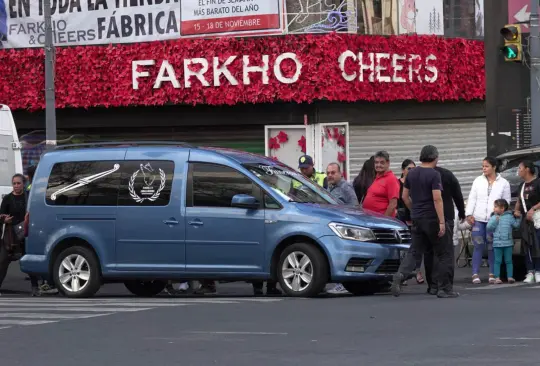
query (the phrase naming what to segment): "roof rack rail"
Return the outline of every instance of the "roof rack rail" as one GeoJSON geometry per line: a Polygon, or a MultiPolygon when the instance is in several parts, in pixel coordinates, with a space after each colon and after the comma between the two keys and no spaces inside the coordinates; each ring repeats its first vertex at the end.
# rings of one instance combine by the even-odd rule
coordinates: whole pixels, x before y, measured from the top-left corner
{"type": "Polygon", "coordinates": [[[59,145],[56,146],[56,150],[60,150],[80,148],[99,147],[111,147],[118,146],[116,147],[133,146],[173,146],[182,147],[195,148],[195,146],[185,142],[175,141],[118,141],[114,142],[103,142],[83,143],[79,144],[59,145]]]}

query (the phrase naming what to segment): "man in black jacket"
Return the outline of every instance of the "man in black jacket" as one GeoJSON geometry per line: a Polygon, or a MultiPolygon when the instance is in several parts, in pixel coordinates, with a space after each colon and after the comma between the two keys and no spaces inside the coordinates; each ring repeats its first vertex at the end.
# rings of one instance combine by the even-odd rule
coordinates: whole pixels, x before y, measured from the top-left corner
{"type": "MultiPolygon", "coordinates": [[[[455,219],[455,215],[454,202],[458,212],[458,216],[460,220],[465,220],[465,208],[463,196],[459,182],[455,176],[450,170],[440,167],[433,168],[440,173],[443,188],[442,195],[445,221],[448,229],[445,235],[446,243],[448,250],[452,256],[452,263],[455,264],[453,242],[453,238],[455,219]]],[[[430,247],[424,255],[424,261],[426,280],[428,287],[428,293],[434,295],[438,294],[438,286],[433,279],[432,275],[433,271],[434,254],[430,247]]],[[[453,283],[454,275],[453,271],[454,267],[452,266],[451,282],[453,283]]]]}

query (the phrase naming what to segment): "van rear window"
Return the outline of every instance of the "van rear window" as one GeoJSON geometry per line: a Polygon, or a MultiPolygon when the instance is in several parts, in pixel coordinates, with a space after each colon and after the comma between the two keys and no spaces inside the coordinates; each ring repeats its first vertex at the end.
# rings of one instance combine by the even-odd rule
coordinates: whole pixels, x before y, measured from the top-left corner
{"type": "Polygon", "coordinates": [[[91,161],[87,162],[76,162],[58,163],[53,166],[48,183],[46,195],[46,201],[48,205],[67,206],[164,206],[169,205],[174,174],[174,162],[170,161],[91,161]]]}
{"type": "Polygon", "coordinates": [[[46,202],[50,205],[71,206],[75,205],[92,206],[117,206],[118,189],[121,181],[120,161],[91,161],[89,162],[80,162],[58,163],[53,166],[49,179],[46,195],[46,202]]]}

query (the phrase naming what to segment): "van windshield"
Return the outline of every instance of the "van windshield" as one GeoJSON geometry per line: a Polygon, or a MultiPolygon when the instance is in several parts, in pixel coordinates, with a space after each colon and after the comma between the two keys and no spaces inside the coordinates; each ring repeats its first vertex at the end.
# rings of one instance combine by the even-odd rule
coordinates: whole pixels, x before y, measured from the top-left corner
{"type": "Polygon", "coordinates": [[[300,173],[285,165],[243,164],[245,168],[249,170],[270,187],[278,194],[291,202],[323,204],[339,204],[325,189],[306,178],[300,173]]]}

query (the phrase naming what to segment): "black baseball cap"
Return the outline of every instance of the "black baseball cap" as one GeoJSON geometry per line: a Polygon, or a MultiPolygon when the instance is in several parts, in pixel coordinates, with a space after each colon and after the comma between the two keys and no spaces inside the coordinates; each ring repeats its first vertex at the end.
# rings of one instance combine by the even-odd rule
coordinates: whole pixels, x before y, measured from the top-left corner
{"type": "Polygon", "coordinates": [[[313,158],[311,156],[307,155],[304,155],[299,158],[299,169],[304,168],[308,168],[314,166],[313,158]]]}

